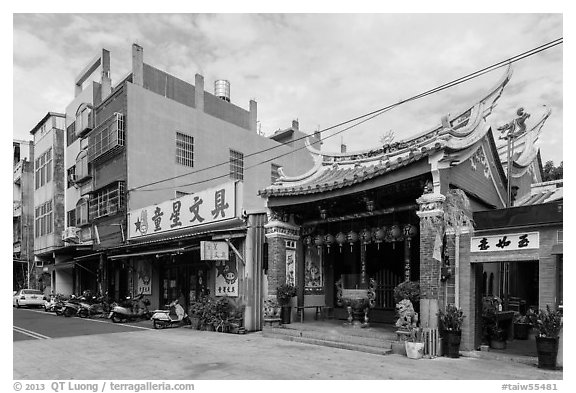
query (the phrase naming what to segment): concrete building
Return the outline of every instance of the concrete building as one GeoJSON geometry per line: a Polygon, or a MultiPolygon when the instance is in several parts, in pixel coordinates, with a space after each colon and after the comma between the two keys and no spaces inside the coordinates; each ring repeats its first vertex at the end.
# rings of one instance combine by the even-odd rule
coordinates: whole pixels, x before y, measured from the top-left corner
{"type": "MultiPolygon", "coordinates": [[[[304,133],[300,131],[298,122],[268,138],[257,133],[257,103],[251,99],[247,110],[235,104],[230,95],[230,83],[216,80],[214,94],[205,90],[203,76],[197,74],[193,85],[145,63],[142,46],[132,45],[132,71],[113,87],[110,80],[110,54],[105,49],[81,72],[75,82],[76,97],[66,110],[67,139],[66,166],[69,182],[66,192],[67,227],[65,232],[66,246],[60,252],[64,256],[57,268],[56,282],[66,279],[70,290],[76,292],[88,289],[105,292],[115,299],[144,290],[155,308],[182,295],[185,305],[204,293],[215,294],[219,262],[202,262],[200,252],[200,241],[226,241],[241,284],[236,294],[247,304],[247,310],[260,310],[263,231],[262,226],[266,218],[264,201],[257,196],[257,190],[266,186],[282,174],[297,175],[313,167],[312,157],[304,148],[304,133]],[[221,216],[208,218],[214,213],[197,211],[206,221],[188,222],[166,228],[159,225],[188,212],[201,195],[206,205],[220,198],[221,216]],[[163,218],[152,224],[157,207],[162,209],[163,218]],[[99,82],[89,78],[96,72],[100,72],[99,82]]],[[[257,326],[258,312],[248,311],[251,328],[257,326]]]]}
{"type": "Polygon", "coordinates": [[[13,290],[30,287],[30,278],[29,274],[34,271],[34,202],[33,198],[34,194],[34,145],[32,141],[13,140],[13,145],[13,290]]]}
{"type": "Polygon", "coordinates": [[[34,216],[34,233],[35,277],[36,285],[47,293],[52,291],[51,269],[55,261],[55,253],[62,245],[61,233],[64,228],[64,123],[65,116],[61,113],[49,112],[44,117],[30,132],[34,139],[34,216]]]}

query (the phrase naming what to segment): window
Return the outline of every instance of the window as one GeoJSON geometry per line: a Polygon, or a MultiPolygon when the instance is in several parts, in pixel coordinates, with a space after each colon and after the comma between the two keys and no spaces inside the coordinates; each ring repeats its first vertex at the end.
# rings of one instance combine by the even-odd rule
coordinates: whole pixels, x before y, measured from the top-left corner
{"type": "Polygon", "coordinates": [[[52,233],[53,229],[53,222],[52,201],[49,201],[35,208],[35,237],[39,237],[48,234],[52,233]]]}
{"type": "Polygon", "coordinates": [[[76,168],[74,164],[73,166],[68,169],[67,170],[67,188],[69,188],[73,186],[76,180],[75,174],[75,170],[76,168]]]}
{"type": "Polygon", "coordinates": [[[79,226],[84,225],[88,223],[88,202],[84,197],[77,202],[75,211],[76,225],[74,226],[79,226]]]}
{"type": "Polygon", "coordinates": [[[89,219],[91,220],[103,216],[116,214],[120,209],[124,207],[124,182],[116,182],[93,193],[90,199],[89,206],[89,219]]]}
{"type": "Polygon", "coordinates": [[[41,187],[52,180],[52,148],[50,148],[38,158],[36,159],[35,164],[35,188],[37,189],[41,187]]]}
{"type": "Polygon", "coordinates": [[[74,122],[72,122],[67,128],[66,136],[67,140],[67,146],[70,146],[73,142],[77,140],[78,138],[75,131],[75,127],[76,123],[74,122]]]}
{"type": "Polygon", "coordinates": [[[279,168],[280,170],[280,165],[275,164],[271,164],[271,183],[273,183],[280,177],[279,168]]]}
{"type": "Polygon", "coordinates": [[[86,150],[82,150],[78,155],[76,159],[75,170],[75,180],[78,182],[90,176],[88,161],[88,154],[86,150]]]}
{"type": "Polygon", "coordinates": [[[67,212],[67,227],[75,227],[76,225],[76,209],[73,209],[67,212]]]}
{"type": "Polygon", "coordinates": [[[243,158],[243,153],[230,149],[230,178],[236,180],[243,180],[243,171],[244,167],[243,158]]]}
{"type": "Polygon", "coordinates": [[[116,113],[106,120],[93,131],[89,134],[88,153],[88,161],[91,162],[102,156],[106,153],[111,152],[119,147],[124,146],[124,117],[121,113],[116,113]]]}
{"type": "Polygon", "coordinates": [[[176,163],[187,166],[192,167],[194,166],[194,138],[188,135],[178,132],[176,134],[176,163]]]}

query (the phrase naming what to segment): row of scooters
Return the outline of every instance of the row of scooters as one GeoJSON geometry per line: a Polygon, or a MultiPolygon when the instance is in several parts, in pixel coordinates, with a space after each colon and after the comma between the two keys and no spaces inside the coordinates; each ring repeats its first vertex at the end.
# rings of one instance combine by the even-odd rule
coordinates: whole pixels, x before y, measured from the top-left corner
{"type": "Polygon", "coordinates": [[[165,309],[150,311],[148,307],[150,302],[143,294],[139,294],[133,297],[126,297],[122,302],[108,302],[104,296],[93,296],[89,291],[85,291],[81,296],[77,296],[73,295],[68,298],[61,296],[52,296],[45,303],[44,309],[48,312],[54,312],[58,315],[62,315],[66,317],[76,316],[82,318],[97,317],[110,319],[115,323],[134,322],[144,320],[152,320],[154,329],[161,329],[171,327],[177,327],[192,324],[182,305],[176,300],[167,305],[165,309]]]}

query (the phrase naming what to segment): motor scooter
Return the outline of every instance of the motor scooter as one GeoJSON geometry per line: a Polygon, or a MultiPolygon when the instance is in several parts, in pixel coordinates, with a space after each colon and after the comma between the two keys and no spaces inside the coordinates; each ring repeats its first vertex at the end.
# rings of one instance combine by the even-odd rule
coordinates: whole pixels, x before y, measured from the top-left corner
{"type": "Polygon", "coordinates": [[[77,315],[78,311],[80,307],[80,301],[82,300],[74,295],[71,295],[70,299],[66,300],[63,305],[61,310],[62,314],[60,314],[66,317],[70,317],[76,315],[77,315]]]}
{"type": "Polygon", "coordinates": [[[93,296],[85,302],[80,302],[80,307],[78,311],[78,317],[85,318],[94,316],[101,317],[108,317],[111,308],[103,296],[93,296]]]}
{"type": "Polygon", "coordinates": [[[190,325],[191,322],[183,307],[179,304],[178,300],[174,300],[174,301],[170,303],[167,309],[161,310],[155,310],[151,318],[153,322],[153,327],[156,329],[161,329],[169,327],[179,327],[185,325],[190,325]]]}
{"type": "Polygon", "coordinates": [[[140,294],[132,299],[130,297],[126,298],[126,302],[122,305],[118,305],[114,306],[108,316],[114,323],[140,320],[145,319],[150,319],[151,315],[152,315],[148,308],[151,302],[147,299],[142,299],[144,294],[140,294]],[[144,307],[139,306],[140,300],[144,307]]]}

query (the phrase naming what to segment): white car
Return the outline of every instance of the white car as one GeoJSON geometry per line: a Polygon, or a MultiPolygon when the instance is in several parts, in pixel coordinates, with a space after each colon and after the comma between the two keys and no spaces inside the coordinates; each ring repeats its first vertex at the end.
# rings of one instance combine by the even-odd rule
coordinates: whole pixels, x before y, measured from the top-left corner
{"type": "Polygon", "coordinates": [[[13,306],[17,307],[26,306],[34,306],[39,307],[44,305],[46,299],[42,291],[34,289],[20,289],[13,297],[13,306]]]}

